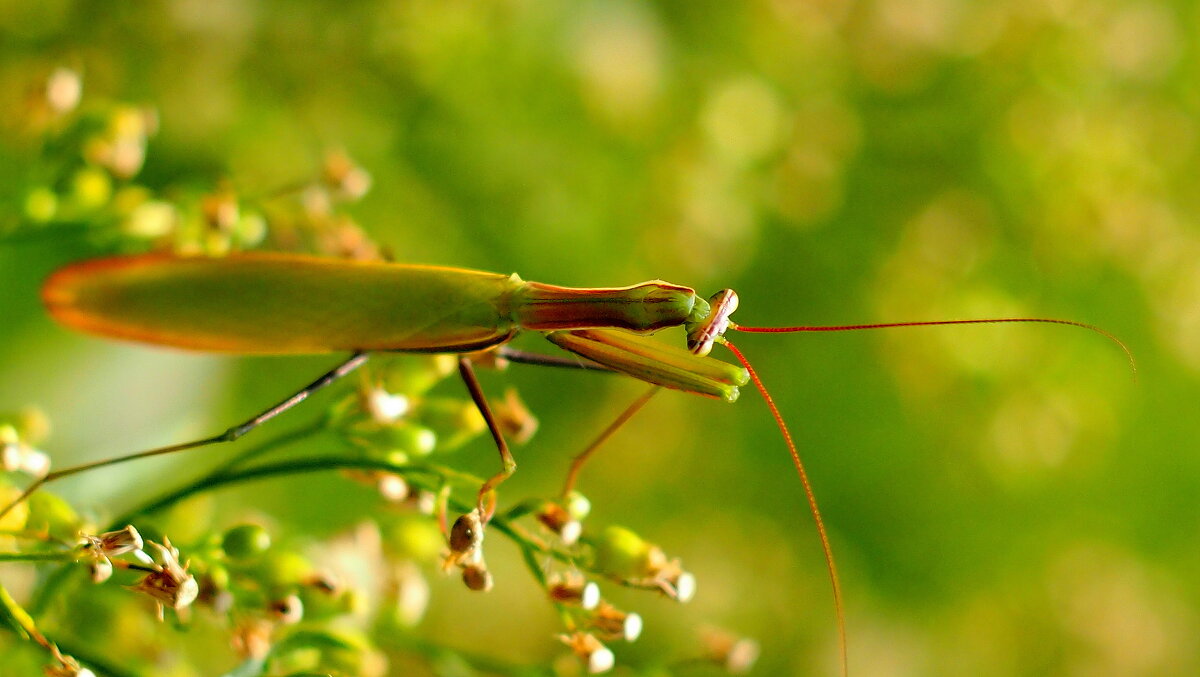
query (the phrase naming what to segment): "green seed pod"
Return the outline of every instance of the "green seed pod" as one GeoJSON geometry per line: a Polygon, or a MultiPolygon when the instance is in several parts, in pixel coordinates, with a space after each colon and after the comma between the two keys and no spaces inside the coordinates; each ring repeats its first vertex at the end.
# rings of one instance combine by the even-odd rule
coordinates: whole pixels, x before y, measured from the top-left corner
{"type": "Polygon", "coordinates": [[[370,600],[367,594],[355,588],[348,588],[335,598],[337,606],[341,613],[361,615],[365,614],[370,607],[370,600]]]}
{"type": "Polygon", "coordinates": [[[563,506],[571,518],[578,521],[583,521],[590,513],[591,505],[589,500],[584,495],[577,491],[571,491],[562,501],[563,506]]]}
{"type": "Polygon", "coordinates": [[[0,415],[0,443],[22,441],[32,445],[40,444],[49,436],[51,428],[50,420],[42,410],[35,407],[27,407],[15,412],[6,412],[0,415]]]}
{"type": "MultiPolygon", "coordinates": [[[[7,514],[0,518],[0,531],[20,531],[25,528],[30,510],[28,502],[21,502],[10,509],[7,514]]],[[[5,486],[0,486],[0,504],[7,505],[21,495],[21,491],[17,487],[5,486]]]]}
{"type": "Polygon", "coordinates": [[[230,584],[230,575],[228,569],[224,566],[218,563],[214,563],[209,565],[206,575],[207,582],[217,591],[223,591],[228,589],[230,584]]]}
{"type": "Polygon", "coordinates": [[[437,434],[428,427],[412,423],[404,422],[387,427],[392,447],[396,449],[406,451],[413,457],[421,457],[429,455],[435,448],[437,444],[437,434]]]}
{"type": "Polygon", "coordinates": [[[287,550],[273,549],[264,554],[248,574],[258,578],[263,587],[269,589],[289,589],[300,584],[310,576],[313,570],[313,566],[309,560],[298,553],[287,550]]]}
{"type": "Polygon", "coordinates": [[[384,374],[383,385],[387,391],[412,396],[421,396],[456,370],[457,362],[453,355],[404,355],[395,357],[384,374]]]}
{"type": "Polygon", "coordinates": [[[232,528],[225,533],[222,542],[222,549],[229,558],[235,561],[244,562],[256,559],[269,549],[271,544],[270,536],[266,529],[256,524],[244,524],[232,528]]]}
{"type": "Polygon", "coordinates": [[[635,533],[623,527],[609,526],[604,529],[595,542],[594,566],[600,571],[622,578],[637,578],[645,575],[647,564],[656,546],[648,543],[635,533]]]}
{"type": "Polygon", "coordinates": [[[406,512],[397,515],[394,521],[384,529],[387,537],[383,541],[389,554],[401,559],[407,559],[419,562],[434,562],[444,547],[445,543],[435,520],[428,516],[410,512],[406,512]]]}
{"type": "Polygon", "coordinates": [[[97,167],[88,166],[78,170],[72,178],[71,187],[71,198],[78,207],[88,211],[95,210],[107,204],[111,197],[113,188],[111,179],[107,172],[97,167]]]}
{"type": "Polygon", "coordinates": [[[438,438],[434,431],[424,426],[404,421],[391,424],[380,425],[370,421],[362,421],[347,429],[346,433],[354,442],[372,450],[382,450],[403,452],[411,458],[427,457],[437,445],[438,438]]]}
{"type": "Polygon", "coordinates": [[[112,201],[113,210],[119,215],[127,216],[135,209],[153,199],[154,193],[144,186],[132,185],[125,185],[115,191],[112,201]]]}
{"type": "Polygon", "coordinates": [[[58,197],[52,190],[44,186],[38,186],[28,192],[25,199],[23,212],[26,218],[33,222],[42,223],[49,221],[55,217],[58,209],[58,197]]]}
{"type": "Polygon", "coordinates": [[[249,247],[257,246],[265,239],[268,229],[267,222],[263,216],[254,212],[244,212],[234,228],[234,234],[242,246],[249,247]]]}
{"type": "Polygon", "coordinates": [[[176,208],[167,201],[149,200],[131,209],[128,215],[121,224],[122,232],[132,237],[146,239],[152,239],[167,236],[174,230],[179,218],[176,208]]]}

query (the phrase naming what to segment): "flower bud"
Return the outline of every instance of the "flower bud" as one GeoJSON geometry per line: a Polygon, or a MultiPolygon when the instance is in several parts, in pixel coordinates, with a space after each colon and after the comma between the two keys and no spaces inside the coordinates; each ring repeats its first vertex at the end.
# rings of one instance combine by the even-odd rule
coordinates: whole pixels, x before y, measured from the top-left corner
{"type": "Polygon", "coordinates": [[[559,536],[564,545],[572,545],[577,542],[582,532],[582,524],[576,519],[572,518],[567,509],[557,503],[547,501],[535,516],[539,522],[549,530],[559,536]]]}
{"type": "Polygon", "coordinates": [[[655,557],[655,551],[662,553],[659,549],[644,540],[634,532],[620,526],[609,526],[602,531],[595,545],[595,567],[602,572],[621,578],[635,578],[647,576],[649,565],[655,557]]]}
{"type": "Polygon", "coordinates": [[[603,601],[596,610],[591,622],[592,627],[607,638],[614,639],[622,639],[629,642],[635,641],[639,637],[643,627],[643,621],[639,614],[631,612],[624,612],[603,601]]]}
{"type": "Polygon", "coordinates": [[[687,603],[694,597],[696,590],[696,579],[692,573],[684,571],[676,571],[662,578],[662,580],[670,590],[665,590],[669,596],[682,603],[687,603]]]}
{"type": "Polygon", "coordinates": [[[24,432],[10,423],[1,423],[0,428],[0,469],[10,472],[21,471],[35,477],[43,477],[49,472],[50,466],[49,456],[31,446],[24,432]]]}
{"type": "Polygon", "coordinates": [[[702,635],[702,641],[705,646],[705,659],[721,667],[730,674],[744,674],[750,671],[759,656],[760,650],[758,643],[753,639],[735,636],[723,630],[707,630],[702,635]]]}
{"type": "Polygon", "coordinates": [[[62,114],[69,112],[75,108],[80,102],[82,93],[82,80],[78,72],[72,69],[64,67],[58,67],[51,74],[46,83],[45,92],[46,102],[55,113],[62,114]]]}
{"type": "Polygon", "coordinates": [[[539,422],[520,398],[516,389],[510,387],[505,392],[504,399],[498,402],[491,402],[493,412],[499,426],[507,439],[517,445],[526,444],[538,430],[539,422]]]}
{"type": "Polygon", "coordinates": [[[296,595],[292,594],[278,600],[274,600],[268,605],[268,609],[272,617],[279,622],[285,625],[292,625],[297,623],[303,618],[304,608],[301,599],[296,595]]]}
{"type": "Polygon", "coordinates": [[[89,574],[93,583],[99,584],[109,579],[113,572],[113,566],[110,560],[104,556],[96,559],[91,560],[88,565],[89,569],[89,574]]]}
{"type": "Polygon", "coordinates": [[[150,572],[130,589],[144,593],[153,598],[159,605],[160,619],[163,606],[178,610],[189,606],[198,596],[199,588],[195,578],[187,573],[187,565],[180,565],[178,559],[179,553],[177,549],[172,547],[168,539],[164,538],[163,544],[148,542],[156,549],[158,556],[157,570],[150,572]]]}
{"type": "Polygon", "coordinates": [[[589,610],[595,608],[600,602],[601,593],[598,584],[588,581],[578,574],[569,574],[563,577],[552,580],[548,585],[548,592],[550,599],[558,603],[567,604],[589,610]]]}
{"type": "Polygon", "coordinates": [[[397,503],[406,500],[410,494],[410,488],[408,484],[402,476],[392,473],[380,473],[377,478],[377,487],[380,494],[387,502],[397,503]]]}
{"type": "Polygon", "coordinates": [[[606,647],[593,635],[586,633],[576,633],[572,635],[563,635],[559,637],[579,658],[585,666],[588,674],[599,674],[611,670],[615,663],[615,657],[611,650],[606,647]]]}
{"type": "Polygon", "coordinates": [[[122,529],[105,533],[97,537],[91,537],[89,543],[105,556],[112,557],[144,549],[144,543],[140,534],[133,525],[128,525],[122,529]]]}
{"type": "Polygon", "coordinates": [[[369,191],[372,182],[370,174],[366,170],[354,163],[348,155],[341,151],[332,151],[326,155],[322,176],[322,182],[336,191],[342,198],[353,201],[360,199],[369,191]]]}
{"type": "Polygon", "coordinates": [[[73,657],[61,654],[56,647],[52,646],[53,653],[59,665],[46,666],[43,671],[47,677],[96,677],[94,672],[89,669],[81,667],[79,663],[73,657]]]}
{"type": "Polygon", "coordinates": [[[232,232],[240,217],[240,207],[236,195],[228,189],[220,189],[203,197],[201,203],[201,211],[207,225],[216,230],[224,232],[232,232]]]}
{"type": "Polygon", "coordinates": [[[49,472],[51,464],[49,456],[45,453],[34,449],[29,449],[25,455],[20,468],[24,472],[34,477],[40,478],[46,476],[49,472]]]}
{"type": "Polygon", "coordinates": [[[260,618],[244,618],[234,629],[231,638],[231,644],[238,655],[248,659],[262,660],[270,653],[271,645],[272,624],[267,620],[260,618]]]}
{"type": "Polygon", "coordinates": [[[402,394],[393,394],[380,387],[375,387],[363,393],[364,408],[374,422],[382,424],[393,423],[408,413],[410,406],[410,399],[402,394]]]}

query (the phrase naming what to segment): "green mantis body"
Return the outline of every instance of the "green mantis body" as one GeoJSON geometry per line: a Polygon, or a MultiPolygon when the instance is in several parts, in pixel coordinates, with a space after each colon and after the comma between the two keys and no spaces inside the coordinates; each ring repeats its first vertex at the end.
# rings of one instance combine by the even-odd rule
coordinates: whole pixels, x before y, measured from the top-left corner
{"type": "Polygon", "coordinates": [[[655,384],[733,401],[748,379],[745,370],[703,355],[649,341],[631,332],[648,333],[672,326],[701,327],[710,313],[709,304],[688,288],[657,281],[622,288],[576,289],[523,281],[519,277],[454,268],[335,260],[283,254],[246,254],[219,259],[151,255],[103,259],[70,266],[55,273],[44,286],[43,298],[52,315],[67,326],[94,334],[195,350],[266,354],[390,351],[464,354],[499,346],[523,331],[541,331],[561,347],[613,369],[655,384]]]}

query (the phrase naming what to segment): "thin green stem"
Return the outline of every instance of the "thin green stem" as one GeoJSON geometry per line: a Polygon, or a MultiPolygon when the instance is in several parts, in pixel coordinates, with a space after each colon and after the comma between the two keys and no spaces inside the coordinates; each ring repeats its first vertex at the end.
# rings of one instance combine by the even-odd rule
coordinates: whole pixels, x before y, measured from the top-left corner
{"type": "MultiPolygon", "coordinates": [[[[207,476],[159,498],[128,514],[128,518],[121,523],[131,522],[138,516],[153,513],[172,506],[201,492],[260,479],[330,470],[377,470],[401,475],[412,484],[422,489],[431,489],[433,485],[416,480],[412,476],[423,476],[442,477],[439,467],[420,464],[399,465],[381,460],[331,456],[327,457],[312,457],[267,464],[241,470],[234,473],[207,476]]],[[[573,559],[567,554],[550,547],[529,535],[520,527],[506,520],[492,520],[491,526],[523,547],[548,554],[560,560],[569,562],[573,559]]],[[[451,498],[448,504],[451,509],[465,513],[475,508],[472,504],[451,498]]],[[[541,580],[540,568],[536,575],[541,580]]]]}
{"type": "MultiPolygon", "coordinates": [[[[321,431],[325,426],[325,420],[320,420],[314,424],[289,430],[248,448],[214,468],[201,480],[225,475],[240,466],[252,460],[257,459],[273,451],[311,436],[321,431]]],[[[123,514],[109,525],[108,530],[118,529],[131,522],[134,517],[147,514],[154,511],[153,506],[163,499],[175,495],[171,492],[130,510],[123,514]]],[[[194,482],[186,486],[193,486],[194,482]]]]}
{"type": "Polygon", "coordinates": [[[75,560],[74,553],[67,551],[63,552],[34,552],[30,553],[12,552],[0,552],[0,562],[67,562],[75,560]]]}
{"type": "Polygon", "coordinates": [[[0,530],[0,536],[10,536],[22,540],[36,541],[66,547],[71,546],[67,542],[52,536],[45,531],[15,530],[0,530]]]}
{"type": "Polygon", "coordinates": [[[209,475],[223,474],[263,456],[272,451],[314,435],[326,427],[327,423],[326,418],[321,418],[309,425],[287,431],[266,440],[255,446],[251,447],[232,457],[222,464],[210,470],[209,475]]]}

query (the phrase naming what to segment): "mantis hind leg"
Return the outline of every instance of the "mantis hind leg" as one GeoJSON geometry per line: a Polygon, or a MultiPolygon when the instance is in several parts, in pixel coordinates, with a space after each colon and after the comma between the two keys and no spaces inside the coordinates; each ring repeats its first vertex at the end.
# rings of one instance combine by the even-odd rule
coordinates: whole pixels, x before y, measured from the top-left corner
{"type": "Polygon", "coordinates": [[[661,386],[653,385],[629,405],[600,433],[580,452],[572,459],[572,463],[568,471],[561,494],[565,498],[573,491],[583,466],[599,448],[661,390],[661,386]]]}
{"type": "Polygon", "coordinates": [[[254,416],[215,435],[187,442],[170,445],[123,456],[111,458],[75,466],[52,472],[38,479],[25,489],[20,496],[0,511],[0,519],[44,485],[58,479],[86,471],[149,457],[169,454],[237,440],[264,423],[301,403],[314,393],[336,382],[362,365],[369,357],[369,353],[358,352],[292,395],[254,416]]]}

